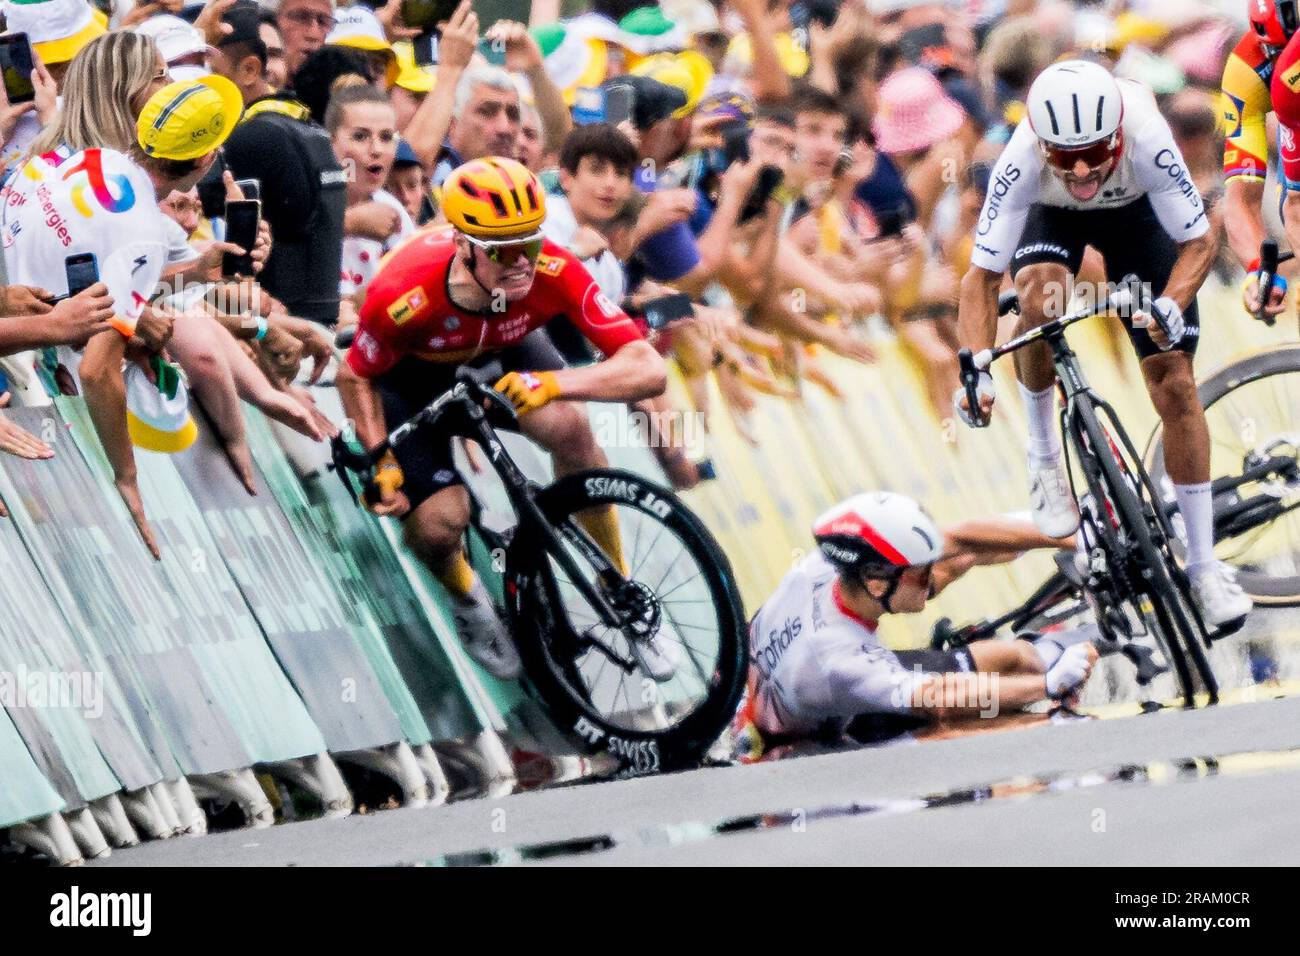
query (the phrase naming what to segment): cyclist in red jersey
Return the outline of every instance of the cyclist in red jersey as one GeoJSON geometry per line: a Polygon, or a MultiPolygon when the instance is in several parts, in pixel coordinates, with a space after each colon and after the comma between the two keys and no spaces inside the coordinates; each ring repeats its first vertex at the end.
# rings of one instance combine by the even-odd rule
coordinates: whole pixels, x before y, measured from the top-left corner
{"type": "MultiPolygon", "coordinates": [[[[523,433],[551,452],[556,476],[608,465],[588,423],[582,400],[631,402],[660,395],[666,386],[665,362],[617,305],[606,299],[578,259],[543,238],[539,228],[545,216],[544,190],[531,172],[514,160],[488,157],[462,165],[450,174],[443,187],[443,209],[450,225],[420,231],[388,254],[368,288],[356,334],[338,377],[339,396],[362,444],[371,448],[385,437],[389,426],[407,420],[452,385],[458,367],[499,359],[508,371],[494,386],[514,403],[523,433]],[[607,357],[585,368],[567,368],[542,328],[561,314],[569,318],[607,357]]],[[[377,465],[372,480],[380,494],[374,513],[403,519],[406,544],[433,570],[455,598],[454,617],[470,654],[496,676],[517,677],[520,659],[483,586],[468,564],[461,542],[470,517],[470,498],[453,463],[449,441],[430,436],[410,439],[377,465]]],[[[615,514],[608,509],[588,509],[584,525],[607,554],[623,562],[615,514]]],[[[675,663],[668,652],[651,647],[646,668],[660,681],[671,678],[675,663]]]]}
{"type": "MultiPolygon", "coordinates": [[[[1294,116],[1297,80],[1296,55],[1300,50],[1291,40],[1300,25],[1300,4],[1295,0],[1246,0],[1250,27],[1230,54],[1224,70],[1220,95],[1220,113],[1225,133],[1223,219],[1229,244],[1249,275],[1242,297],[1249,312],[1259,311],[1258,256],[1260,245],[1267,235],[1262,207],[1268,163],[1267,114],[1274,111],[1279,123],[1278,138],[1285,168],[1287,152],[1295,152],[1284,115],[1289,112],[1294,116]]],[[[1284,174],[1284,220],[1300,223],[1300,180],[1284,174]]],[[[1264,312],[1274,316],[1285,310],[1285,281],[1279,278],[1264,312]]]]}
{"type": "MultiPolygon", "coordinates": [[[[1280,161],[1279,173],[1285,192],[1283,204],[1283,223],[1291,249],[1300,249],[1300,31],[1292,35],[1278,56],[1270,84],[1271,101],[1278,124],[1278,149],[1280,161]]],[[[1285,290],[1285,281],[1279,276],[1279,285],[1285,290]]],[[[1292,23],[1293,30],[1300,26],[1292,23]]],[[[1259,299],[1256,291],[1254,298],[1259,299]]]]}

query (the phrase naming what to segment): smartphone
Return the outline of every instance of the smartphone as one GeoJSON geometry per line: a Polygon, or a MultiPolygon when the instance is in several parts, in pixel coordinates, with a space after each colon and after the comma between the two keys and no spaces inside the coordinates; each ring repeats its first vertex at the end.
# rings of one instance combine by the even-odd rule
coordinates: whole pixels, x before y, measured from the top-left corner
{"type": "Polygon", "coordinates": [[[574,123],[578,125],[587,125],[604,122],[606,118],[605,103],[605,90],[599,87],[579,86],[574,93],[574,98],[571,110],[574,123]]]}
{"type": "Polygon", "coordinates": [[[416,65],[420,67],[437,66],[439,58],[438,53],[439,33],[434,30],[423,33],[412,40],[413,58],[416,65]]]}
{"type": "Polygon", "coordinates": [[[783,172],[779,167],[769,164],[761,167],[757,181],[741,212],[738,222],[745,223],[761,213],[773,192],[783,181],[783,172]]]}
{"type": "Polygon", "coordinates": [[[822,26],[828,28],[832,26],[839,12],[840,0],[798,0],[789,6],[789,17],[793,28],[806,32],[813,21],[822,26]]]}
{"type": "Polygon", "coordinates": [[[480,40],[477,48],[479,53],[484,57],[489,64],[497,66],[504,66],[506,61],[504,43],[485,38],[480,40]]]}
{"type": "Polygon", "coordinates": [[[260,181],[254,177],[247,179],[238,179],[234,182],[242,191],[244,199],[249,200],[260,200],[260,181]]]}
{"type": "Polygon", "coordinates": [[[409,28],[422,30],[426,33],[435,33],[439,22],[447,21],[459,5],[459,0],[402,0],[400,10],[403,23],[409,28]]]}
{"type": "Polygon", "coordinates": [[[3,73],[5,90],[11,105],[33,101],[35,97],[35,89],[31,77],[34,66],[32,51],[27,34],[22,32],[0,36],[0,69],[3,73]]]}
{"type": "Polygon", "coordinates": [[[904,227],[910,223],[911,219],[906,208],[902,207],[878,213],[876,217],[879,230],[878,238],[894,237],[900,235],[904,227]]]}
{"type": "Polygon", "coordinates": [[[223,254],[222,274],[227,277],[238,275],[249,277],[253,276],[253,264],[251,251],[256,241],[261,214],[261,202],[257,200],[228,200],[225,206],[225,241],[239,246],[247,251],[245,255],[241,256],[228,253],[223,254]]]}
{"type": "Polygon", "coordinates": [[[80,253],[67,256],[65,260],[65,272],[68,290],[67,295],[68,299],[75,296],[99,281],[99,271],[96,256],[92,253],[80,253]]]}
{"type": "Polygon", "coordinates": [[[653,330],[660,330],[673,321],[689,318],[693,315],[693,307],[689,296],[681,293],[675,293],[648,300],[641,307],[648,327],[653,330]]]}
{"type": "Polygon", "coordinates": [[[751,156],[749,147],[750,127],[743,120],[724,126],[722,130],[724,169],[736,162],[748,162],[751,156]]]}
{"type": "Polygon", "coordinates": [[[614,83],[604,86],[604,122],[616,125],[632,119],[635,104],[635,90],[632,86],[622,83],[614,83]]]}
{"type": "Polygon", "coordinates": [[[851,149],[846,148],[838,152],[832,172],[832,176],[837,179],[845,175],[852,166],[854,161],[854,155],[851,149]]]}
{"type": "Polygon", "coordinates": [[[901,56],[908,64],[928,66],[935,68],[945,65],[952,55],[946,37],[946,26],[942,23],[933,23],[908,30],[899,37],[898,46],[901,56]]]}

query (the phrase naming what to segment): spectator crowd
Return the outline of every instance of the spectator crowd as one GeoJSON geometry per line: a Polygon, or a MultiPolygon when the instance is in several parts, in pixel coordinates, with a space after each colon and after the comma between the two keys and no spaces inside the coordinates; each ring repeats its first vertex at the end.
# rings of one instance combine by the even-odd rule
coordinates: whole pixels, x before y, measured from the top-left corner
{"type": "MultiPolygon", "coordinates": [[[[607,296],[635,316],[680,372],[694,412],[731,415],[743,435],[758,392],[796,400],[804,389],[837,390],[822,364],[827,353],[870,365],[882,337],[897,336],[921,372],[936,419],[947,418],[957,378],[956,301],[994,161],[1023,112],[1022,99],[1037,72],[1066,53],[1082,53],[1154,89],[1203,196],[1215,197],[1222,169],[1214,94],[1245,8],[1230,19],[1206,2],[1015,0],[616,0],[518,2],[520,20],[485,23],[470,0],[447,6],[433,45],[427,29],[404,22],[402,1],[252,0],[5,0],[5,34],[25,34],[33,54],[32,97],[0,100],[4,269],[0,294],[0,406],[49,404],[57,395],[83,394],[122,495],[149,547],[158,554],[134,472],[134,446],[172,452],[193,440],[192,415],[203,409],[249,494],[256,492],[241,403],[318,443],[337,430],[315,407],[311,391],[330,381],[334,331],[352,324],[382,257],[418,229],[438,225],[441,183],[458,164],[493,154],[517,159],[539,175],[548,190],[546,234],[584,262],[607,296]],[[227,203],[260,201],[260,226],[247,248],[227,240],[227,203]],[[98,280],[70,288],[74,259],[90,256],[98,280]]],[[[697,456],[661,434],[652,443],[674,485],[687,488],[708,476],[697,456]]],[[[0,414],[0,450],[29,458],[50,457],[50,447],[0,414]]],[[[547,331],[570,363],[595,358],[574,328],[556,320],[547,331]]],[[[667,396],[643,402],[647,421],[671,425],[683,411],[667,396]]],[[[22,76],[6,63],[6,89],[18,90],[22,76]]]]}

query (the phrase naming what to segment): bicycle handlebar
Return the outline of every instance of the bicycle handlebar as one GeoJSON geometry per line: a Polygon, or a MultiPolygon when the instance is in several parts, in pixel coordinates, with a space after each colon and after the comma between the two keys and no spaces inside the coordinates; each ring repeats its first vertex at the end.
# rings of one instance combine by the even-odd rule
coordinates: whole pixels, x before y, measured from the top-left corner
{"type": "MultiPolygon", "coordinates": [[[[1089,306],[1030,330],[1000,346],[975,352],[968,348],[963,348],[958,352],[960,380],[966,391],[966,398],[977,427],[986,427],[990,422],[978,414],[979,404],[977,398],[978,374],[989,369],[994,361],[1035,342],[1060,333],[1070,325],[1109,311],[1126,312],[1132,310],[1135,301],[1150,309],[1144,298],[1135,300],[1134,291],[1137,286],[1128,277],[1117,292],[1109,297],[1103,308],[1089,306]]],[[[1019,307],[1014,291],[1001,295],[999,302],[1000,315],[1019,307]]]]}
{"type": "Polygon", "coordinates": [[[1260,306],[1252,313],[1253,317],[1271,327],[1276,323],[1276,316],[1266,314],[1265,310],[1277,278],[1279,264],[1294,258],[1294,252],[1279,253],[1277,242],[1271,238],[1261,242],[1258,275],[1258,282],[1260,297],[1260,306]]]}

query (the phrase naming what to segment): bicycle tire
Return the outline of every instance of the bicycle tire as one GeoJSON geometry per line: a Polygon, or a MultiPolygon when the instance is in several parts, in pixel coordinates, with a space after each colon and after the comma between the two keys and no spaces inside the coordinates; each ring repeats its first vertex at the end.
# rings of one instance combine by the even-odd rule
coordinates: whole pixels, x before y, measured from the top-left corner
{"type": "Polygon", "coordinates": [[[576,685],[582,684],[572,667],[556,663],[549,652],[550,632],[555,631],[555,583],[549,560],[538,560],[541,545],[524,534],[513,541],[506,558],[507,603],[523,666],[530,686],[557,725],[586,753],[607,752],[620,760],[625,774],[640,774],[693,767],[727,727],[737,709],[746,680],[748,660],[747,635],[740,596],[727,557],[705,526],[675,494],[633,473],[616,469],[600,469],[563,477],[539,492],[535,501],[548,520],[557,526],[573,513],[598,505],[618,505],[634,509],[671,530],[697,563],[714,602],[719,642],[716,665],[704,700],[671,727],[655,730],[636,730],[608,722],[576,685]],[[657,512],[646,502],[659,502],[657,512]]]}
{"type": "MultiPolygon", "coordinates": [[[[1241,386],[1272,376],[1300,372],[1300,344],[1286,344],[1271,347],[1249,354],[1217,369],[1198,385],[1198,395],[1203,406],[1207,410],[1241,386]]],[[[1237,569],[1237,582],[1257,605],[1279,607],[1300,606],[1300,575],[1278,576],[1237,569]]],[[[1158,424],[1150,438],[1145,456],[1145,465],[1156,487],[1163,487],[1167,476],[1164,466],[1163,428],[1158,424]]]]}
{"type": "MultiPolygon", "coordinates": [[[[1135,584],[1152,604],[1158,626],[1157,636],[1168,663],[1172,664],[1186,705],[1194,708],[1196,687],[1189,664],[1194,666],[1212,702],[1217,700],[1217,683],[1203,650],[1204,637],[1187,613],[1191,603],[1185,580],[1175,581],[1168,566],[1173,557],[1166,540],[1165,554],[1152,538],[1152,524],[1164,527],[1152,504],[1142,499],[1128,482],[1134,477],[1141,483],[1149,482],[1136,455],[1134,464],[1140,473],[1136,476],[1126,475],[1117,460],[1097,413],[1098,407],[1089,401],[1086,406],[1089,413],[1079,416],[1093,450],[1092,458],[1099,466],[1104,476],[1110,501],[1119,511],[1149,576],[1140,575],[1135,584]]],[[[1131,447],[1116,416],[1107,409],[1106,414],[1123,443],[1131,447]]]]}

